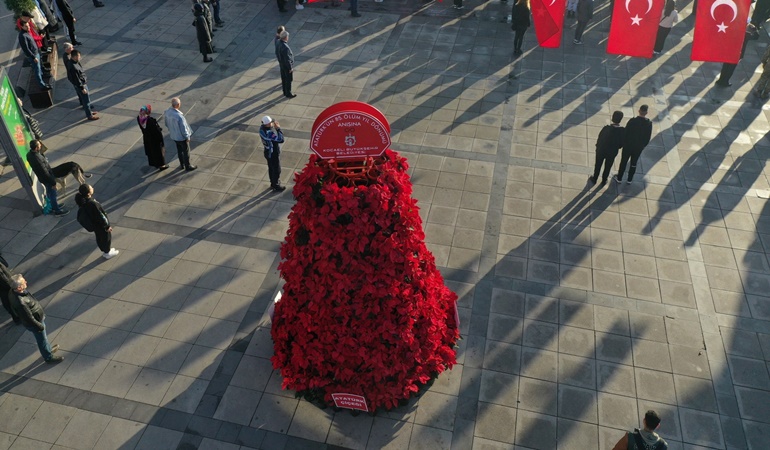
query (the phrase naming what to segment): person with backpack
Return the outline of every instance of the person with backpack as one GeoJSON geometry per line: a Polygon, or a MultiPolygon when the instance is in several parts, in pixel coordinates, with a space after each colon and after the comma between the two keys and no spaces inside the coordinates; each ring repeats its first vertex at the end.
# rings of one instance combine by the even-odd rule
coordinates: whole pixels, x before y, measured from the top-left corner
{"type": "Polygon", "coordinates": [[[103,253],[102,257],[108,260],[119,254],[119,251],[111,247],[111,236],[112,228],[106,213],[99,202],[93,198],[94,191],[92,186],[88,184],[83,184],[79,187],[79,191],[75,196],[75,201],[79,208],[77,215],[77,219],[83,228],[90,232],[94,232],[96,236],[96,241],[99,248],[103,253]]]}
{"type": "Polygon", "coordinates": [[[643,429],[636,429],[632,432],[625,433],[621,439],[615,445],[612,450],[668,450],[667,442],[660,437],[655,431],[659,427],[661,420],[658,414],[653,410],[648,410],[645,415],[643,422],[643,429]]]}

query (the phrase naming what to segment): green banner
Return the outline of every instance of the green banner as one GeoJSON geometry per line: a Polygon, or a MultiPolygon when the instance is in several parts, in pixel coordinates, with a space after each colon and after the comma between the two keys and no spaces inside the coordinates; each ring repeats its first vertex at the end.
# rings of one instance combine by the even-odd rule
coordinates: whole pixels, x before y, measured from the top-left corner
{"type": "Polygon", "coordinates": [[[3,72],[0,84],[0,116],[14,144],[14,147],[25,167],[27,173],[31,179],[32,173],[31,168],[27,161],[27,156],[33,135],[29,129],[11,83],[6,73],[3,72]]]}

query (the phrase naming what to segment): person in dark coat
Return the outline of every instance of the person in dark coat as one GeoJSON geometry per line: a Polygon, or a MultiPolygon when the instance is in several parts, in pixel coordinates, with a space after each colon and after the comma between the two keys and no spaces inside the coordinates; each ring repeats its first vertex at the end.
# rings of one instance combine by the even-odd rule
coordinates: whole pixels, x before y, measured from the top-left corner
{"type": "Polygon", "coordinates": [[[512,28],[515,32],[514,43],[514,55],[518,56],[523,53],[521,49],[523,42],[524,34],[530,26],[530,10],[527,3],[527,0],[517,0],[512,7],[512,28]]]}
{"type": "Polygon", "coordinates": [[[213,59],[207,56],[214,52],[211,43],[212,38],[210,29],[204,13],[203,5],[199,3],[194,3],[194,11],[195,19],[193,23],[196,27],[197,37],[199,44],[199,48],[200,52],[203,56],[203,62],[211,62],[213,59]]]}
{"type": "Polygon", "coordinates": [[[43,80],[43,72],[41,60],[41,55],[35,41],[30,33],[30,26],[29,22],[24,22],[18,34],[18,41],[21,49],[32,67],[35,77],[40,86],[44,89],[49,90],[53,88],[43,80]]]}
{"type": "Polygon", "coordinates": [[[74,45],[82,45],[82,42],[77,41],[75,27],[76,19],[72,10],[67,0],[54,0],[55,9],[58,11],[59,16],[66,26],[66,30],[70,38],[71,43],[74,45]]]}
{"type": "Polygon", "coordinates": [[[285,30],[280,33],[280,41],[278,44],[278,58],[282,83],[283,95],[289,98],[293,98],[297,96],[292,91],[294,61],[293,54],[288,44],[289,36],[289,32],[285,30]]]}
{"type": "Polygon", "coordinates": [[[75,196],[75,201],[79,208],[78,215],[78,221],[81,222],[81,215],[85,215],[92,226],[93,230],[86,230],[95,232],[98,248],[103,252],[102,257],[108,260],[119,254],[119,250],[111,247],[111,236],[112,228],[107,215],[100,203],[93,198],[93,187],[88,184],[84,184],[79,187],[78,193],[75,196]]]}
{"type": "Polygon", "coordinates": [[[275,37],[274,38],[275,54],[280,64],[279,53],[279,46],[281,41],[280,34],[287,29],[282,25],[278,26],[275,37]]]}
{"type": "MultiPolygon", "coordinates": [[[[723,63],[722,68],[720,72],[720,76],[716,82],[715,85],[719,87],[729,87],[733,85],[730,80],[735,71],[737,64],[723,63]]],[[[747,26],[741,51],[739,60],[742,60],[745,55],[746,48],[749,41],[758,40],[759,38],[759,33],[755,25],[750,22],[747,26]]]]}
{"type": "Polygon", "coordinates": [[[573,43],[579,45],[583,45],[582,36],[589,21],[592,19],[594,10],[593,0],[579,0],[577,8],[577,24],[573,43]]]}
{"type": "Polygon", "coordinates": [[[144,150],[148,160],[148,165],[156,168],[160,171],[167,169],[169,167],[166,163],[165,158],[165,147],[162,129],[155,118],[151,117],[151,105],[141,106],[137,120],[143,135],[144,150]]]}
{"type": "Polygon", "coordinates": [[[639,109],[638,116],[630,119],[627,123],[625,128],[623,149],[618,173],[612,179],[621,184],[627,163],[630,160],[627,184],[630,184],[636,171],[637,162],[642,152],[646,146],[650,142],[652,130],[652,122],[646,116],[648,112],[648,105],[642,105],[639,109]]]}
{"type": "Polygon", "coordinates": [[[11,307],[9,298],[12,282],[12,273],[5,259],[0,254],[0,299],[4,308],[9,314],[16,325],[22,323],[19,317],[11,307]]]}
{"type": "Polygon", "coordinates": [[[46,334],[45,315],[43,308],[28,290],[26,281],[20,273],[12,276],[11,290],[9,292],[9,305],[14,312],[20,319],[22,325],[34,335],[40,352],[46,363],[52,364],[57,363],[62,361],[64,357],[53,355],[58,349],[58,345],[51,347],[46,334]]]}
{"type": "Polygon", "coordinates": [[[268,173],[272,189],[277,192],[283,192],[286,188],[280,184],[281,167],[280,166],[280,146],[284,141],[284,137],[281,130],[280,125],[269,116],[264,116],[262,120],[262,124],[260,128],[260,137],[262,141],[264,150],[264,156],[267,161],[268,167],[268,173]]]}
{"type": "Polygon", "coordinates": [[[67,71],[67,77],[75,89],[81,105],[83,107],[87,120],[99,120],[98,112],[91,110],[91,105],[90,92],[87,85],[87,78],[81,63],[81,53],[77,50],[70,51],[70,62],[65,64],[67,71]]]}
{"type": "Polygon", "coordinates": [[[46,188],[46,195],[49,201],[53,213],[57,216],[67,215],[69,211],[61,207],[57,200],[57,177],[52,173],[52,169],[46,157],[40,151],[40,143],[36,140],[32,140],[30,144],[30,150],[27,154],[27,161],[33,171],[42,185],[46,188]]]}
{"type": "Polygon", "coordinates": [[[615,111],[612,115],[612,123],[603,127],[599,134],[596,145],[596,155],[594,173],[589,179],[592,184],[596,184],[603,163],[604,167],[602,174],[602,179],[601,186],[607,185],[606,184],[616,156],[619,150],[624,145],[624,128],[619,125],[623,117],[622,111],[615,111]]]}

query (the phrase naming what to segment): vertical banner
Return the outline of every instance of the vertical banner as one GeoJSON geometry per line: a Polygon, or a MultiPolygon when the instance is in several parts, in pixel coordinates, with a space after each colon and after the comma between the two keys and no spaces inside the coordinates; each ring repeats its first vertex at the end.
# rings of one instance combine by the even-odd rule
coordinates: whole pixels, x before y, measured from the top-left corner
{"type": "Polygon", "coordinates": [[[648,58],[652,57],[658,29],[665,4],[665,0],[615,0],[607,47],[607,52],[611,54],[648,58]]]}
{"type": "Polygon", "coordinates": [[[566,0],[531,0],[531,8],[535,31],[538,42],[541,47],[550,48],[559,48],[561,43],[565,10],[566,6],[566,0]]]}
{"type": "Polygon", "coordinates": [[[751,0],[698,0],[691,56],[692,61],[704,61],[737,64],[740,59],[740,55],[746,32],[746,27],[751,0]]]}
{"type": "Polygon", "coordinates": [[[4,69],[0,68],[0,117],[4,126],[0,128],[0,143],[11,162],[23,188],[31,200],[34,214],[38,215],[42,213],[41,195],[36,195],[33,187],[35,178],[26,159],[33,136],[25,119],[12,85],[4,69]]]}

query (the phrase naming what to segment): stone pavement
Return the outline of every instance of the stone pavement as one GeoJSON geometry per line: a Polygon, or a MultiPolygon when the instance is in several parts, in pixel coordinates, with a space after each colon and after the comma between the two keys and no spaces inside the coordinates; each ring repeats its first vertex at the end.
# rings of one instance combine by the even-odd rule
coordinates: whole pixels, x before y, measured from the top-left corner
{"type": "MultiPolygon", "coordinates": [[[[601,3],[581,47],[572,46],[569,27],[561,49],[537,50],[530,30],[523,58],[513,61],[506,3],[470,0],[461,14],[445,3],[404,0],[361,4],[362,18],[353,20],[344,8],[321,3],[280,16],[273,2],[223,2],[226,27],[215,34],[215,62],[200,62],[187,2],[110,1],[98,10],[85,0],[74,0],[84,60],[100,121],[86,124],[67,80],[57,80],[56,107],[38,113],[53,162],[77,160],[95,174],[91,181],[115,225],[114,242],[121,255],[107,262],[98,256],[92,236],[80,229],[73,216],[32,218],[10,167],[0,176],[0,243],[4,255],[23,273],[46,306],[50,340],[60,345],[66,361],[56,366],[43,365],[30,334],[6,321],[0,330],[0,449],[236,449],[241,448],[608,449],[652,407],[663,415],[662,433],[673,449],[765,449],[770,438],[770,293],[768,178],[768,115],[749,93],[767,38],[750,44],[728,90],[712,87],[720,66],[689,61],[692,24],[687,3],[662,55],[650,61],[606,55],[606,3],[601,3]],[[373,416],[321,410],[280,389],[281,379],[268,362],[273,350],[265,310],[281,284],[276,270],[292,193],[271,194],[257,134],[259,118],[266,113],[280,121],[288,137],[282,157],[284,184],[307,162],[309,134],[314,117],[328,105],[355,98],[379,107],[392,123],[394,147],[408,158],[429,246],[450,287],[459,294],[462,331],[457,365],[410,405],[373,416]],[[641,103],[649,103],[655,131],[633,184],[594,189],[586,185],[596,134],[615,108],[631,117],[641,103]],[[170,170],[158,174],[147,167],[135,119],[139,106],[151,102],[159,115],[177,94],[194,130],[192,159],[200,170],[185,174],[175,167],[173,145],[169,147],[170,170]],[[282,99],[271,38],[280,23],[287,25],[297,62],[296,99],[282,99]]],[[[73,204],[71,187],[64,201],[73,204]]]]}

